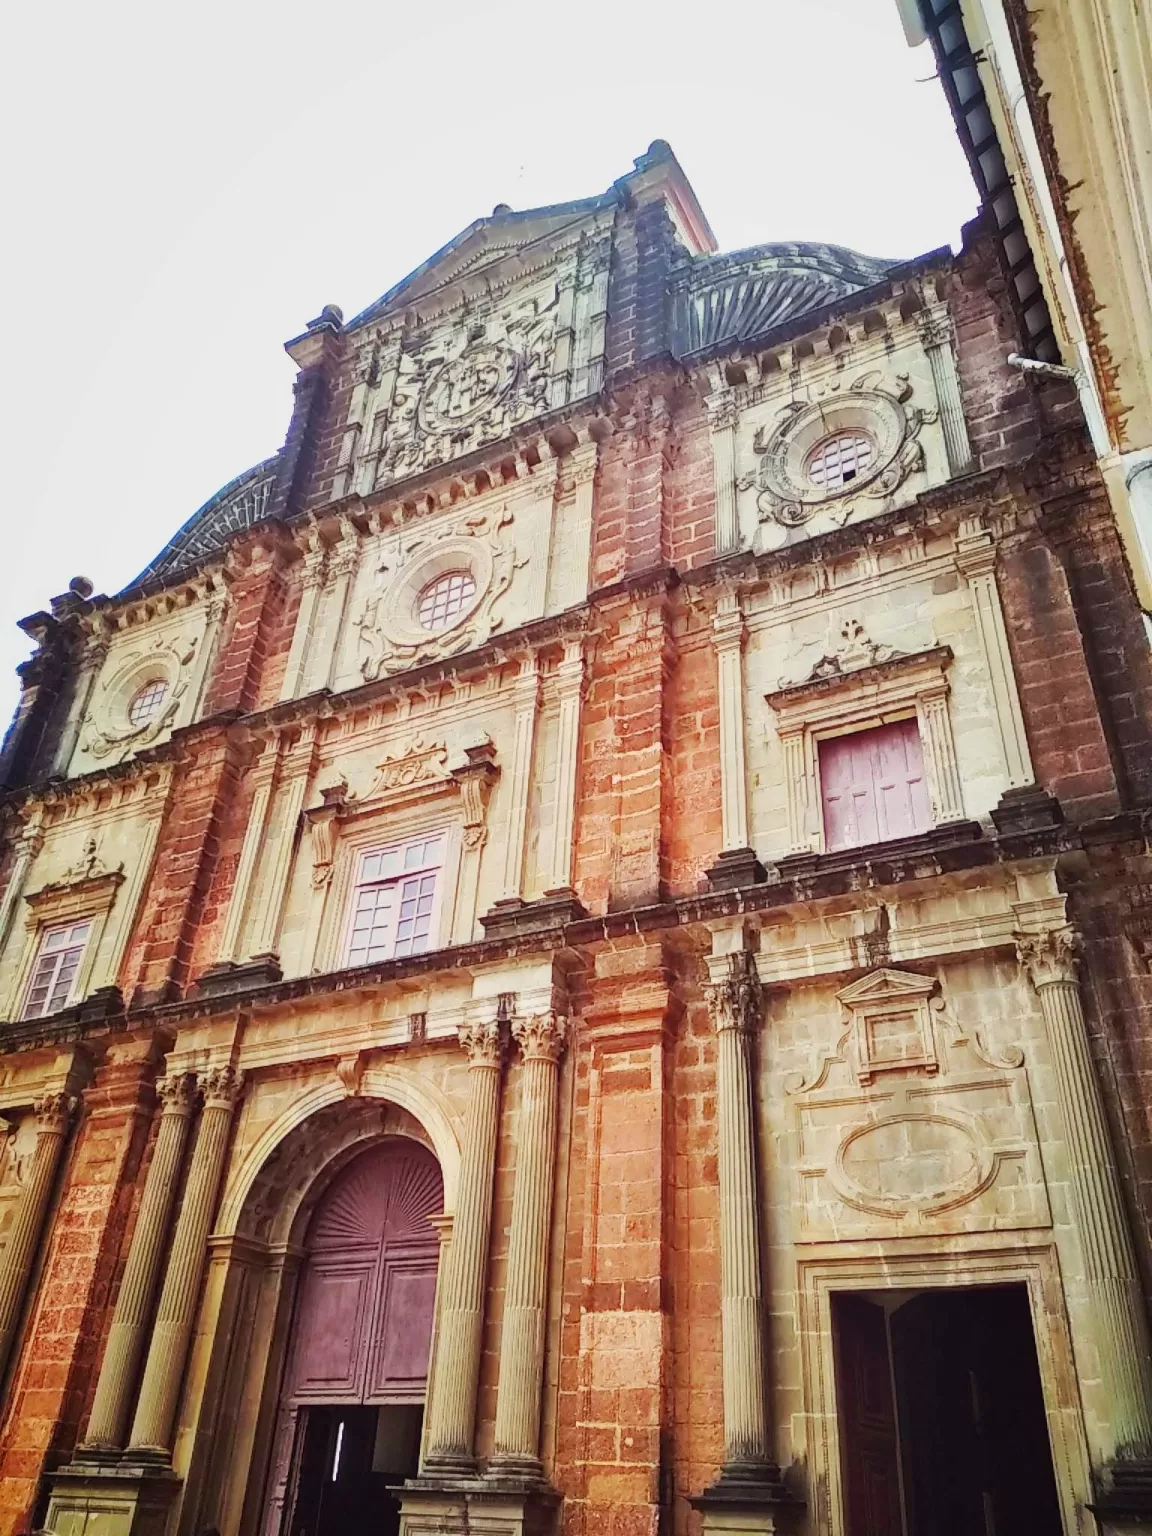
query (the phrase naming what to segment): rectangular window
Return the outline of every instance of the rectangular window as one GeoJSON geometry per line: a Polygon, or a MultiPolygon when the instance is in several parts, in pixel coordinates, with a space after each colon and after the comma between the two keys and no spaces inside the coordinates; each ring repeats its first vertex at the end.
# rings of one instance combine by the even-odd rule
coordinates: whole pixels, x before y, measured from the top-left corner
{"type": "Polygon", "coordinates": [[[439,834],[398,845],[362,853],[352,899],[346,965],[357,966],[424,952],[431,944],[444,851],[444,835],[439,834]]]}
{"type": "Polygon", "coordinates": [[[933,827],[931,808],[925,777],[923,751],[916,719],[907,720],[818,742],[818,749],[825,846],[828,851],[862,846],[923,833],[933,827]]]}
{"type": "Polygon", "coordinates": [[[70,1002],[81,962],[91,931],[91,920],[55,926],[45,929],[41,937],[23,1015],[24,1019],[36,1019],[58,1011],[70,1002]]]}

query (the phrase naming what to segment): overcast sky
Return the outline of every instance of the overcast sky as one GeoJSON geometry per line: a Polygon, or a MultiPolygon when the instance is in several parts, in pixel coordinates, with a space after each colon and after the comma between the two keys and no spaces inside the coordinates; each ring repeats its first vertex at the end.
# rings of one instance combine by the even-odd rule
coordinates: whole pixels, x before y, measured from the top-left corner
{"type": "Polygon", "coordinates": [[[65,0],[11,7],[5,21],[7,63],[0,109],[5,359],[0,417],[5,525],[17,532],[0,567],[0,712],[6,722],[18,692],[12,669],[30,650],[14,621],[42,607],[79,572],[110,593],[129,582],[187,517],[225,481],[279,447],[289,418],[292,367],[281,346],[329,301],[353,315],[474,219],[504,201],[519,209],[595,194],[627,171],[653,138],[667,138],[693,183],[723,250],[776,239],[824,239],[883,257],[908,257],[956,239],[977,203],[927,47],[906,48],[893,0],[713,0],[693,6],[624,0],[575,6],[528,0],[453,0],[398,6],[391,0],[199,0],[195,5],[65,0]]]}

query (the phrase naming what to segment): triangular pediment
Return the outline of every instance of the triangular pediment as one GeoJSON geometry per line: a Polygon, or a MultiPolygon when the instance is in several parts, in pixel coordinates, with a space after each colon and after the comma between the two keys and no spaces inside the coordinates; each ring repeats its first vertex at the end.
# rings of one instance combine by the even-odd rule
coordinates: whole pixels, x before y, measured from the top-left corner
{"type": "Polygon", "coordinates": [[[936,989],[935,978],[889,969],[882,969],[871,973],[841,990],[837,994],[838,999],[850,1008],[858,1008],[867,1002],[910,1000],[925,998],[936,989]]]}
{"type": "Polygon", "coordinates": [[[586,231],[590,234],[606,213],[610,216],[612,203],[605,195],[533,210],[500,212],[473,222],[352,321],[348,328],[403,310],[435,294],[445,294],[456,284],[481,278],[503,277],[505,268],[531,266],[546,262],[551,248],[561,248],[578,240],[586,231]]]}

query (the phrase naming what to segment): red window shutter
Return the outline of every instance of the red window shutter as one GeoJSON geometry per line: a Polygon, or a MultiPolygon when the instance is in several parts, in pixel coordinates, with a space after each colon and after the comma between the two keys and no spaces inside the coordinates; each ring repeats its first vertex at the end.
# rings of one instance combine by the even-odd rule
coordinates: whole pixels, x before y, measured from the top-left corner
{"type": "Polygon", "coordinates": [[[819,742],[819,759],[826,849],[831,851],[911,836],[928,830],[933,823],[925,778],[922,746],[916,721],[912,719],[819,742]]]}

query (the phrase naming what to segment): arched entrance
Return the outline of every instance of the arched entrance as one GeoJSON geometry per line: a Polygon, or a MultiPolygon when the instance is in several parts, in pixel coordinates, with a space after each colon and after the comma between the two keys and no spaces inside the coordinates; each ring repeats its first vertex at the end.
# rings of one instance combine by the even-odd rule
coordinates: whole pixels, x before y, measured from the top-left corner
{"type": "Polygon", "coordinates": [[[357,1155],[334,1180],[318,1203],[308,1229],[280,1400],[265,1536],[337,1536],[361,1528],[386,1536],[398,1529],[399,1504],[387,1492],[416,1471],[431,1339],[439,1242],[429,1218],[443,1211],[443,1181],[435,1155],[414,1141],[394,1136],[357,1155]]]}

